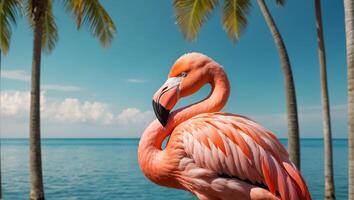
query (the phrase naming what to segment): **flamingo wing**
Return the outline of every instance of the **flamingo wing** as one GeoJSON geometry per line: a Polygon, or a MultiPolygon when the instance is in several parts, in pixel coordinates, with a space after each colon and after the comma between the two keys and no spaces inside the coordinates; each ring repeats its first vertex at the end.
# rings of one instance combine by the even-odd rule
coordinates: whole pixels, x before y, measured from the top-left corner
{"type": "Polygon", "coordinates": [[[273,134],[253,121],[247,118],[242,116],[224,113],[209,113],[196,116],[184,122],[175,128],[174,132],[181,133],[183,140],[183,144],[187,157],[193,160],[198,167],[210,170],[216,173],[221,177],[234,178],[245,181],[250,184],[266,186],[269,191],[275,195],[280,195],[281,199],[310,199],[310,195],[303,179],[299,172],[288,157],[288,153],[273,134]]]}

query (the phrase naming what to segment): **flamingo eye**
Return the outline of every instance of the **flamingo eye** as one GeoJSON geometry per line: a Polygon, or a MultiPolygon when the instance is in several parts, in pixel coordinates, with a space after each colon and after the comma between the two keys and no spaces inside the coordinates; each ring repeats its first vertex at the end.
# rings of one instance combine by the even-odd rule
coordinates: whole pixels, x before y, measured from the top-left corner
{"type": "Polygon", "coordinates": [[[180,77],[186,77],[187,75],[187,73],[186,72],[182,72],[179,76],[180,77]]]}

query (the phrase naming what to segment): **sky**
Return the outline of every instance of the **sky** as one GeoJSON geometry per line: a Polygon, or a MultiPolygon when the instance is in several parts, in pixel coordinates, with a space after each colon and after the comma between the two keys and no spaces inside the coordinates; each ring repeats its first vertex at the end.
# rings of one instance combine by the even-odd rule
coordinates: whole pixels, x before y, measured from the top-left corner
{"type": "MultiPolygon", "coordinates": [[[[248,25],[238,42],[233,43],[222,28],[222,13],[220,4],[201,29],[198,39],[192,42],[185,41],[176,24],[172,2],[163,0],[143,1],[125,1],[101,0],[117,27],[117,33],[110,47],[105,49],[101,47],[97,39],[93,38],[85,28],[77,31],[73,19],[57,1],[54,5],[54,12],[59,31],[59,41],[51,54],[43,54],[41,74],[41,120],[41,134],[43,138],[55,138],[140,137],[145,127],[155,118],[152,111],[151,100],[153,94],[165,81],[170,68],[176,59],[187,52],[200,52],[209,56],[222,65],[227,73],[231,82],[231,95],[227,104],[222,111],[246,115],[272,131],[280,138],[287,138],[286,105],[284,91],[284,83],[277,50],[256,1],[252,1],[253,5],[250,12],[248,25]]],[[[322,119],[320,95],[319,68],[313,1],[305,0],[290,1],[282,8],[277,7],[273,1],[266,1],[286,44],[292,66],[296,89],[299,114],[300,135],[304,138],[322,138],[322,119]]],[[[14,28],[10,51],[7,55],[2,57],[1,76],[0,129],[2,137],[21,138],[28,138],[29,128],[28,119],[32,45],[33,35],[24,16],[14,28]]],[[[340,138],[347,138],[347,112],[345,43],[343,1],[322,1],[322,11],[325,39],[333,137],[340,138]]],[[[195,102],[207,96],[210,88],[205,86],[201,91],[179,102],[175,108],[195,102]]]]}

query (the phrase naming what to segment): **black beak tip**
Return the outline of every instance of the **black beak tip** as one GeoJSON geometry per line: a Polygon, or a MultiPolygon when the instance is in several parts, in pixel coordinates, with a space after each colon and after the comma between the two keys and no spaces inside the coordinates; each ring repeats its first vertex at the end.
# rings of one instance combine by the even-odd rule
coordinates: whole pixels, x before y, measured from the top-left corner
{"type": "Polygon", "coordinates": [[[165,127],[167,123],[170,111],[171,110],[169,110],[165,108],[160,104],[156,102],[153,99],[152,103],[153,105],[153,109],[156,116],[160,123],[165,127]]]}

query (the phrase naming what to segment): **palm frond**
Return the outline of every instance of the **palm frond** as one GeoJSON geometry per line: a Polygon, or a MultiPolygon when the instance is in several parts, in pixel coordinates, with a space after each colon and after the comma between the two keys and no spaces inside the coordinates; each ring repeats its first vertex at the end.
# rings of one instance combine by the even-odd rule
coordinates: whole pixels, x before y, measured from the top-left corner
{"type": "Polygon", "coordinates": [[[174,5],[176,18],[176,22],[179,26],[185,38],[190,41],[195,39],[197,36],[201,27],[206,21],[215,7],[217,6],[219,0],[174,0],[174,5]]]}
{"type": "MultiPolygon", "coordinates": [[[[42,50],[46,53],[50,53],[54,48],[59,38],[58,33],[57,27],[54,16],[53,15],[53,4],[52,0],[47,0],[46,5],[46,9],[44,13],[42,28],[43,32],[42,33],[42,50]]],[[[33,12],[34,8],[34,4],[33,0],[29,0],[26,5],[27,15],[29,22],[30,26],[34,31],[34,24],[35,26],[33,12]]]]}
{"type": "Polygon", "coordinates": [[[42,44],[42,46],[45,52],[50,53],[54,48],[59,38],[58,34],[57,27],[54,16],[53,17],[52,0],[48,0],[47,10],[44,17],[43,24],[42,44]]]}
{"type": "Polygon", "coordinates": [[[228,35],[231,40],[235,41],[239,40],[242,31],[243,31],[247,24],[248,20],[247,21],[247,16],[251,7],[250,0],[226,0],[224,1],[223,14],[223,24],[224,28],[228,35]]]}
{"type": "Polygon", "coordinates": [[[287,0],[276,0],[276,3],[279,7],[280,5],[280,7],[285,5],[285,1],[287,0]]]}
{"type": "Polygon", "coordinates": [[[1,0],[0,3],[0,48],[1,50],[5,55],[8,51],[10,46],[10,42],[12,34],[12,25],[16,25],[16,23],[17,17],[21,15],[21,4],[22,4],[21,0],[1,0]]]}
{"type": "Polygon", "coordinates": [[[76,20],[77,28],[80,29],[82,25],[87,25],[90,31],[93,36],[98,38],[102,45],[102,46],[107,47],[111,43],[114,36],[116,32],[116,28],[113,21],[107,12],[98,0],[65,0],[64,3],[66,10],[72,14],[76,20]]]}
{"type": "Polygon", "coordinates": [[[80,29],[82,22],[83,10],[85,3],[83,1],[85,0],[65,0],[64,3],[65,7],[67,11],[68,12],[72,14],[76,19],[77,28],[80,29]]]}

